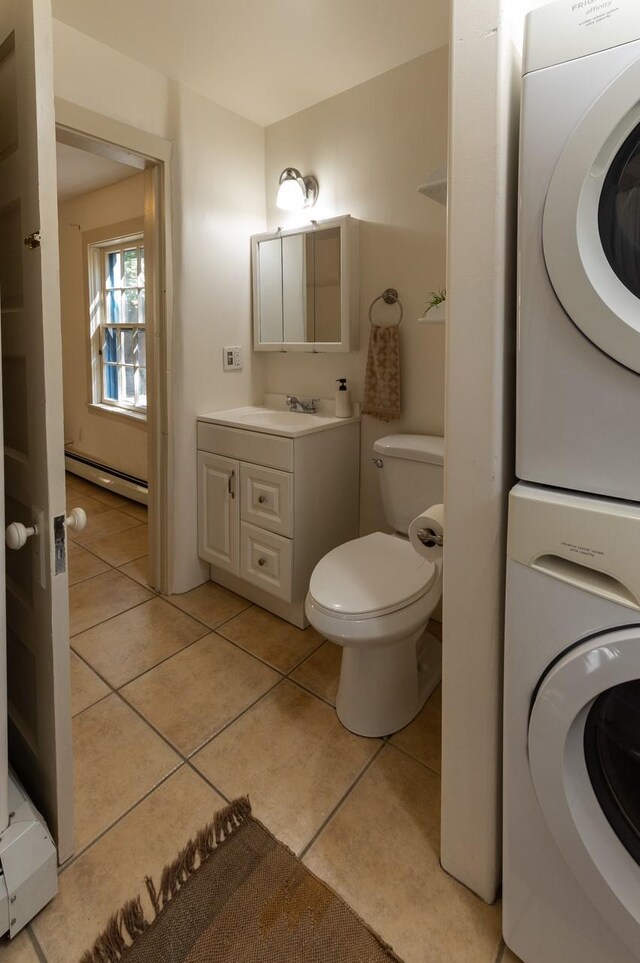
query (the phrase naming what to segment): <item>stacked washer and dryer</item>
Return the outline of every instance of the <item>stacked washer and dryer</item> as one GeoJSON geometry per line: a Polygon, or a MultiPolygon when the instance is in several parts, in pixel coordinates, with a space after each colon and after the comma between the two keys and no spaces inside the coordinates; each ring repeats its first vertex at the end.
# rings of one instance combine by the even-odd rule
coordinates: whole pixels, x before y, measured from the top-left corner
{"type": "Polygon", "coordinates": [[[521,127],[516,475],[521,479],[510,495],[505,646],[504,807],[504,934],[507,945],[527,963],[640,963],[640,0],[557,0],[528,14],[526,29],[521,127]]]}

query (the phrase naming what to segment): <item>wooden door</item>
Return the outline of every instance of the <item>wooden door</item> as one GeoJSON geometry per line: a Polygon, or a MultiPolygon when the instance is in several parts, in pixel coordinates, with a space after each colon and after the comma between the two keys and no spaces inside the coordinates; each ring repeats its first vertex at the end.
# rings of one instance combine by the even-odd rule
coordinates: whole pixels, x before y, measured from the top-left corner
{"type": "Polygon", "coordinates": [[[51,10],[49,0],[0,0],[0,275],[4,429],[5,510],[7,523],[17,522],[37,530],[20,550],[6,552],[6,571],[9,739],[11,762],[56,839],[60,862],[73,853],[73,792],[69,663],[68,581],[66,571],[65,504],[61,348],[51,10]]]}

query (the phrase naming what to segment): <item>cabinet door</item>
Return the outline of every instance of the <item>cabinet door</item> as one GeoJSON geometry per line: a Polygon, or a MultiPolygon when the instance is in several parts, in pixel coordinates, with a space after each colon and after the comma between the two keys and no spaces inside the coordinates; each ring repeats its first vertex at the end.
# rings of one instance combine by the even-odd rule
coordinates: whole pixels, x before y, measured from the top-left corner
{"type": "Polygon", "coordinates": [[[238,575],[239,567],[238,543],[239,539],[239,500],[236,494],[239,472],[239,462],[206,452],[198,451],[198,535],[199,557],[220,568],[238,575]]]}

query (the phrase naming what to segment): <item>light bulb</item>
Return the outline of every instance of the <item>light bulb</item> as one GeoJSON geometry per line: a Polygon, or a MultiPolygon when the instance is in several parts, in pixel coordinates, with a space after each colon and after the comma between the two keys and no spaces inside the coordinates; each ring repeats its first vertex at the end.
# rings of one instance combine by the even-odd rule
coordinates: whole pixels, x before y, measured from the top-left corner
{"type": "Polygon", "coordinates": [[[282,181],[279,186],[276,203],[278,208],[288,211],[296,211],[302,209],[305,204],[305,194],[299,181],[291,176],[282,181]]]}

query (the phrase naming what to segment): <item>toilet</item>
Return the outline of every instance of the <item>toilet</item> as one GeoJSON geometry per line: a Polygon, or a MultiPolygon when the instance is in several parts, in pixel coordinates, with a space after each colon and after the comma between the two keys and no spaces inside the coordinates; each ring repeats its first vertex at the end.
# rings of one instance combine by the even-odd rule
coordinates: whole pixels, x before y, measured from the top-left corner
{"type": "Polygon", "coordinates": [[[312,574],[305,604],[306,616],[313,627],[329,640],[343,647],[336,711],[344,727],[359,735],[374,737],[389,735],[405,726],[415,717],[441,678],[441,649],[439,641],[425,630],[429,619],[440,599],[442,588],[442,560],[429,561],[415,550],[406,535],[411,521],[427,508],[443,500],[444,438],[436,436],[400,434],[380,438],[373,446],[386,519],[395,534],[376,532],[338,546],[321,559],[312,574]]]}

